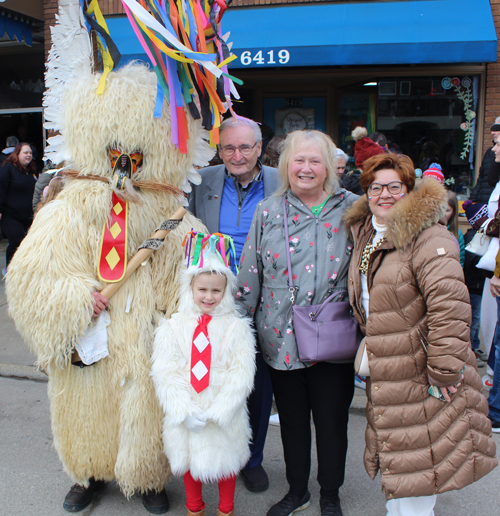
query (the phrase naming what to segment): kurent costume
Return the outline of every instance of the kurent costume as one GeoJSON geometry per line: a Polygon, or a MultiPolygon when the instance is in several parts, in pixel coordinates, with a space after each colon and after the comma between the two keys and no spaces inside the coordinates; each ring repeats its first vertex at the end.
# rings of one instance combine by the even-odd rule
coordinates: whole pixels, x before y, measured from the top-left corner
{"type": "Polygon", "coordinates": [[[152,360],[153,364],[151,373],[159,402],[165,414],[163,429],[164,450],[174,475],[183,475],[189,471],[193,479],[203,482],[212,482],[237,475],[247,462],[250,455],[249,444],[251,433],[245,400],[252,390],[255,370],[255,343],[249,320],[241,317],[236,308],[233,296],[235,277],[231,271],[213,251],[204,256],[203,266],[192,265],[181,275],[179,308],[175,314],[161,322],[156,332],[152,360]],[[204,315],[193,299],[192,282],[197,275],[212,272],[223,275],[228,279],[222,302],[208,315],[204,315]],[[210,319],[206,328],[211,350],[211,362],[204,378],[209,377],[209,384],[199,392],[193,384],[192,368],[199,367],[193,358],[196,352],[193,342],[197,342],[195,331],[203,316],[210,319]],[[207,425],[199,432],[190,431],[183,423],[187,417],[202,413],[207,417],[207,425]]]}
{"type": "Polygon", "coordinates": [[[383,491],[388,499],[428,496],[462,488],[484,476],[496,466],[495,444],[491,437],[491,424],[486,416],[488,408],[469,337],[470,309],[468,292],[464,282],[456,241],[446,228],[437,223],[444,212],[447,198],[445,189],[432,178],[424,180],[410,193],[396,203],[385,220],[386,228],[385,241],[373,252],[367,279],[370,294],[368,321],[362,305],[362,287],[359,269],[363,251],[373,234],[372,215],[366,197],[361,198],[346,213],[345,222],[353,237],[355,249],[351,262],[349,286],[350,300],[358,321],[366,333],[366,345],[371,379],[367,382],[367,424],[364,460],[367,472],[373,479],[380,469],[383,491]],[[465,366],[463,379],[457,393],[452,395],[450,404],[428,394],[429,378],[438,385],[449,385],[460,380],[461,370],[465,366]]]}
{"type": "MultiPolygon", "coordinates": [[[[110,321],[107,331],[109,355],[89,367],[78,368],[71,364],[72,353],[92,321],[93,293],[103,289],[105,275],[124,270],[125,251],[130,257],[183,202],[177,192],[183,187],[189,192],[188,178],[196,183],[200,179],[192,165],[206,166],[215,152],[207,144],[208,132],[202,129],[201,121],[185,116],[184,142],[174,142],[172,111],[166,101],[159,104],[156,74],[143,64],[132,64],[107,74],[104,91],[96,94],[103,84],[102,76],[92,74],[90,38],[77,11],[61,10],[58,24],[53,30],[53,43],[47,71],[46,115],[60,133],[46,153],[55,164],[65,160],[68,174],[65,187],[56,200],[46,205],[40,212],[9,267],[6,287],[10,312],[22,337],[38,357],[38,363],[49,376],[48,393],[51,403],[51,419],[55,447],[68,475],[79,484],[88,487],[90,479],[110,481],[116,479],[125,495],[162,490],[170,475],[161,437],[162,414],[149,373],[155,328],[165,313],[169,317],[178,307],[178,278],[183,262],[182,241],[188,230],[204,231],[204,226],[190,214],[169,235],[163,247],[159,241],[145,244],[159,247],[148,261],[137,269],[110,301],[108,310],[110,321]],[[112,183],[110,156],[114,156],[115,167],[133,169],[135,173],[119,178],[118,182],[125,185],[125,194],[112,183]],[[122,243],[113,247],[112,238],[122,243]]],[[[176,116],[184,115],[185,109],[177,107],[176,116]]]]}

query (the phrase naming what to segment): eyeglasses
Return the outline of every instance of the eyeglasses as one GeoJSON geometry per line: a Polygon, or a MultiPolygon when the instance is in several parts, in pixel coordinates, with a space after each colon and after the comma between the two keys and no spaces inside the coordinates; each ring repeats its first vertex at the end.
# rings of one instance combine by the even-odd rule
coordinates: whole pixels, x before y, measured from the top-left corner
{"type": "Polygon", "coordinates": [[[234,155],[237,149],[238,150],[242,156],[249,156],[253,150],[259,142],[256,142],[255,144],[251,146],[247,145],[242,145],[236,148],[232,146],[220,147],[220,153],[226,157],[230,157],[234,155]]]}
{"type": "Polygon", "coordinates": [[[386,184],[372,183],[368,188],[369,193],[374,196],[379,196],[382,194],[384,187],[387,187],[388,192],[392,195],[396,195],[400,193],[402,189],[404,183],[400,181],[396,181],[386,184]]]}

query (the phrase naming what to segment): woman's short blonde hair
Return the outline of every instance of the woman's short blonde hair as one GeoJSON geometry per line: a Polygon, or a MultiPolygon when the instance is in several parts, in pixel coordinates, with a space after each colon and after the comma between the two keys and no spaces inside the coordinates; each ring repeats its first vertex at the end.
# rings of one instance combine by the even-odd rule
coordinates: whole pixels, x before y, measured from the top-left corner
{"type": "Polygon", "coordinates": [[[282,143],[280,149],[280,158],[278,168],[280,184],[274,195],[279,196],[283,194],[290,188],[290,184],[288,176],[288,164],[297,147],[305,142],[313,142],[319,145],[326,168],[327,172],[327,176],[324,183],[324,190],[330,195],[334,194],[339,188],[339,182],[336,172],[337,168],[336,157],[336,146],[329,136],[317,130],[303,130],[289,133],[286,138],[282,143]]]}

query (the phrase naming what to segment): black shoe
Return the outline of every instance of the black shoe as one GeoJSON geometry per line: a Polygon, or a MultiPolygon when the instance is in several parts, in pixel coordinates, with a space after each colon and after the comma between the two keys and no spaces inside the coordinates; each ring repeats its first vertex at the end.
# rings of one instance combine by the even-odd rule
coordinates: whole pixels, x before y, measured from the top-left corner
{"type": "Polygon", "coordinates": [[[320,499],[321,516],[343,516],[341,508],[339,499],[335,500],[327,499],[320,499]]]}
{"type": "Polygon", "coordinates": [[[276,504],[267,512],[267,516],[290,516],[296,512],[307,508],[310,504],[310,493],[307,491],[305,495],[301,498],[295,495],[288,493],[281,501],[276,504]]]}
{"type": "Polygon", "coordinates": [[[490,418],[489,418],[491,422],[492,428],[492,432],[495,433],[500,433],[500,422],[494,420],[490,418]]]}
{"type": "Polygon", "coordinates": [[[243,479],[245,487],[252,492],[262,492],[267,490],[269,486],[269,481],[268,476],[261,464],[252,468],[245,468],[241,471],[241,475],[243,479]]]}
{"type": "Polygon", "coordinates": [[[169,500],[167,494],[164,489],[162,491],[158,492],[154,490],[148,491],[142,495],[143,505],[148,512],[155,514],[161,514],[167,512],[169,509],[169,500]]]}
{"type": "Polygon", "coordinates": [[[62,507],[69,512],[78,512],[82,510],[90,504],[92,500],[94,492],[101,490],[106,484],[102,481],[95,481],[94,479],[90,479],[89,483],[89,487],[86,488],[78,484],[74,484],[66,496],[62,507]]]}

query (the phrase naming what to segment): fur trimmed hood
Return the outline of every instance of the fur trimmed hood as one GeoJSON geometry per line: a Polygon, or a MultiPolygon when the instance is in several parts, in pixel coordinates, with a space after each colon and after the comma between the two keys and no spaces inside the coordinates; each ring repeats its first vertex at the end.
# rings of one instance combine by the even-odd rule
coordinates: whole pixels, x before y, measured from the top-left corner
{"type": "Polygon", "coordinates": [[[202,268],[197,265],[193,265],[182,271],[180,281],[180,300],[178,312],[182,315],[189,316],[201,316],[203,314],[199,307],[193,302],[192,282],[195,276],[204,273],[208,273],[224,275],[227,280],[223,298],[219,306],[216,307],[210,315],[217,317],[218,316],[236,313],[236,307],[234,299],[234,295],[236,278],[232,271],[222,263],[221,258],[214,252],[207,252],[204,256],[204,264],[202,268]]]}
{"type": "MultiPolygon", "coordinates": [[[[401,249],[410,244],[421,232],[439,221],[445,213],[447,201],[446,189],[433,178],[426,178],[417,183],[413,191],[395,204],[386,220],[387,230],[386,239],[393,243],[396,248],[401,249]]],[[[344,219],[346,229],[355,236],[368,219],[372,216],[367,197],[365,194],[346,212],[344,219]]]]}

